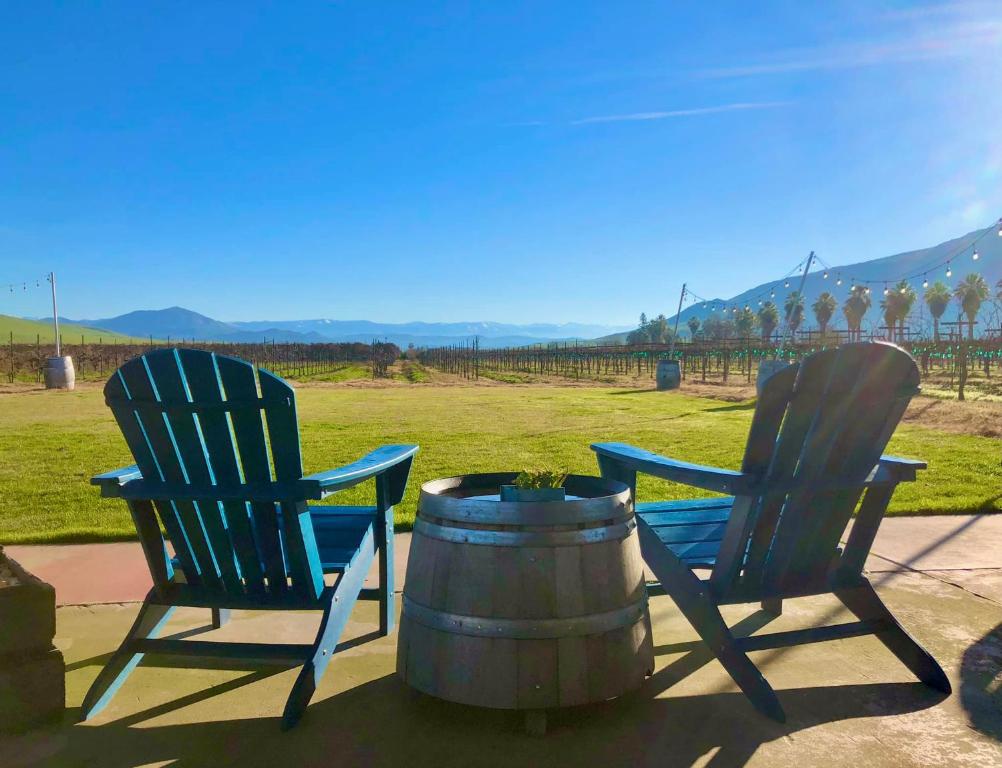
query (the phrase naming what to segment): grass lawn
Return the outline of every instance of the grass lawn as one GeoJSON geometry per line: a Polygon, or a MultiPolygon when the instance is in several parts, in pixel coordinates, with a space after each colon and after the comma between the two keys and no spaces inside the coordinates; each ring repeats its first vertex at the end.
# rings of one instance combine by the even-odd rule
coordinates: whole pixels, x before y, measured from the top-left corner
{"type": "MultiPolygon", "coordinates": [[[[468,472],[555,465],[594,475],[597,466],[589,442],[622,440],[692,462],[734,467],[738,466],[753,406],[671,393],[625,391],[621,389],[532,386],[438,386],[401,384],[376,388],[305,386],[298,391],[305,468],[308,473],[339,466],[384,443],[417,443],[421,445],[406,499],[398,509],[398,524],[414,520],[419,483],[438,477],[468,472]]],[[[94,474],[132,463],[98,386],[89,386],[74,392],[25,391],[0,394],[0,543],[120,539],[133,536],[132,522],[123,501],[101,499],[88,480],[94,474]]],[[[895,454],[928,460],[930,466],[917,483],[902,485],[892,501],[891,514],[995,512],[1002,510],[1002,471],[998,439],[945,433],[910,424],[900,427],[889,448],[895,454]]],[[[640,500],[707,494],[645,478],[639,488],[640,500]]],[[[373,491],[366,484],[331,498],[342,503],[362,503],[373,491]]]]}

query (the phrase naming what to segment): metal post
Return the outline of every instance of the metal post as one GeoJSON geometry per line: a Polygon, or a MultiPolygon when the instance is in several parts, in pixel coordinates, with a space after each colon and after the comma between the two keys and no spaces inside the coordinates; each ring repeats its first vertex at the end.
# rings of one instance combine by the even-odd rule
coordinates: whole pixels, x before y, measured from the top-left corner
{"type": "Polygon", "coordinates": [[[673,359],[677,335],[679,321],[685,296],[686,295],[687,283],[683,283],[675,323],[669,354],[669,359],[673,359]]]}
{"type": "MultiPolygon", "coordinates": [[[[797,291],[799,297],[803,299],[803,289],[810,269],[815,258],[815,252],[811,250],[797,291]]],[[[791,325],[790,321],[791,317],[787,316],[786,319],[784,333],[779,349],[781,352],[785,347],[791,332],[791,325]]],[[[806,312],[806,305],[804,311],[806,312]]]]}
{"type": "Polygon", "coordinates": [[[54,272],[49,272],[49,280],[51,287],[55,342],[56,346],[56,357],[61,357],[61,342],[59,329],[57,303],[56,282],[54,272]]]}

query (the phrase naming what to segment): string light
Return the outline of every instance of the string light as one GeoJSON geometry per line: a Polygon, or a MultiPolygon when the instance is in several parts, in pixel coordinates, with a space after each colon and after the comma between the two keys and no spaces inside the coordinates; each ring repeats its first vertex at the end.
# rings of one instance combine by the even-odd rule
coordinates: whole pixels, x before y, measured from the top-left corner
{"type": "Polygon", "coordinates": [[[883,292],[885,296],[889,295],[889,290],[886,283],[885,282],[883,292]]]}
{"type": "Polygon", "coordinates": [[[927,278],[924,274],[923,276],[923,280],[922,287],[924,288],[928,288],[929,283],[927,278]]]}
{"type": "Polygon", "coordinates": [[[827,280],[829,276],[828,270],[823,273],[823,279],[827,280]]]}
{"type": "Polygon", "coordinates": [[[787,288],[789,288],[790,284],[788,279],[784,283],[784,287],[787,288]]]}
{"type": "Polygon", "coordinates": [[[980,255],[976,247],[975,245],[975,247],[972,254],[972,260],[976,261],[978,260],[980,255]]]}
{"type": "Polygon", "coordinates": [[[952,275],[952,270],[950,264],[949,260],[947,263],[946,277],[951,279],[952,275]]]}
{"type": "Polygon", "coordinates": [[[900,292],[903,296],[907,291],[909,286],[905,285],[900,288],[900,292]]]}
{"type": "Polygon", "coordinates": [[[869,286],[867,286],[865,290],[866,295],[867,294],[870,294],[871,290],[869,286]]]}
{"type": "Polygon", "coordinates": [[[840,276],[837,276],[836,282],[836,286],[841,286],[843,281],[842,280],[840,276]]]}
{"type": "Polygon", "coordinates": [[[1002,238],[1002,218],[999,219],[998,228],[998,236],[1002,238]]]}

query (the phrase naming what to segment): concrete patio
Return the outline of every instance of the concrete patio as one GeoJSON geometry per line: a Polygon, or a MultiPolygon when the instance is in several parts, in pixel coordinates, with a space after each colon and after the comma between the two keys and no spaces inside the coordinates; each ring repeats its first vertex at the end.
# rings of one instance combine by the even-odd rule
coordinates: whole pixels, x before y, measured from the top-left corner
{"type": "MultiPolygon", "coordinates": [[[[866,637],[752,654],[778,692],[789,719],[783,726],[759,716],[701,644],[667,597],[652,598],[657,664],[655,673],[638,692],[620,700],[550,714],[550,734],[540,739],[522,734],[520,719],[510,712],[477,710],[441,702],[410,692],[394,675],[395,636],[369,641],[376,628],[376,604],[361,603],[301,725],[283,734],[277,720],[296,671],[279,668],[181,668],[168,658],[146,658],[102,715],[89,724],[75,724],[78,706],[91,680],[128,629],[150,580],[137,544],[7,548],[10,555],[58,588],[57,642],[67,661],[67,714],[63,723],[0,741],[0,766],[125,766],[554,765],[632,765],[963,766],[1002,766],[1002,517],[889,518],[882,528],[867,570],[896,617],[939,659],[953,681],[954,693],[946,699],[916,681],[875,638],[866,637]]],[[[787,602],[783,616],[775,619],[751,606],[728,609],[725,616],[743,633],[790,629],[851,618],[833,598],[811,598],[787,602]]],[[[316,617],[304,614],[235,613],[232,623],[199,639],[269,639],[305,642],[312,638],[316,617]]],[[[167,632],[191,634],[208,624],[208,611],[181,609],[167,632]]],[[[408,536],[398,535],[398,585],[402,583],[408,536]]]]}

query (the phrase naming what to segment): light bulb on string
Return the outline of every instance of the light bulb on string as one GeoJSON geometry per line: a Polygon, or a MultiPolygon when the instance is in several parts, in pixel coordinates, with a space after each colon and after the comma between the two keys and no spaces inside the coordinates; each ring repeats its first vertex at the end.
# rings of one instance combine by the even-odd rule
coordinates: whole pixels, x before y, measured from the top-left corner
{"type": "Polygon", "coordinates": [[[871,290],[869,286],[868,285],[865,289],[865,293],[868,294],[870,294],[871,290]]]}
{"type": "Polygon", "coordinates": [[[1002,218],[1000,218],[998,224],[998,228],[997,232],[999,237],[1002,237],[1002,218]]]}
{"type": "Polygon", "coordinates": [[[883,292],[885,296],[889,295],[889,290],[886,283],[885,284],[883,292]]]}
{"type": "Polygon", "coordinates": [[[928,288],[929,282],[928,284],[928,280],[926,276],[922,276],[924,277],[922,285],[923,288],[928,288]]]}
{"type": "Polygon", "coordinates": [[[952,271],[949,261],[947,264],[946,277],[951,279],[952,275],[952,271]]]}
{"type": "Polygon", "coordinates": [[[972,260],[976,261],[979,259],[980,255],[976,247],[975,247],[972,254],[972,260]]]}
{"type": "Polygon", "coordinates": [[[829,276],[828,270],[823,273],[823,279],[827,280],[829,276]]]}
{"type": "Polygon", "coordinates": [[[905,285],[900,288],[900,293],[903,295],[907,293],[908,287],[909,286],[905,285]]]}
{"type": "Polygon", "coordinates": [[[775,292],[773,289],[770,293],[770,298],[775,298],[775,292]]]}
{"type": "Polygon", "coordinates": [[[842,284],[842,280],[840,276],[837,276],[836,281],[836,286],[841,286],[842,284]]]}
{"type": "Polygon", "coordinates": [[[788,280],[787,279],[784,283],[784,287],[787,288],[789,288],[790,284],[788,280]]]}

